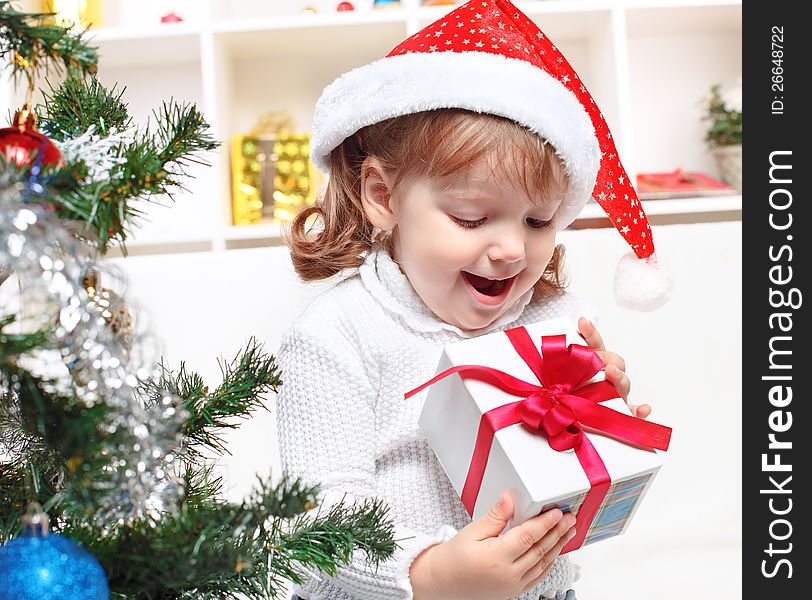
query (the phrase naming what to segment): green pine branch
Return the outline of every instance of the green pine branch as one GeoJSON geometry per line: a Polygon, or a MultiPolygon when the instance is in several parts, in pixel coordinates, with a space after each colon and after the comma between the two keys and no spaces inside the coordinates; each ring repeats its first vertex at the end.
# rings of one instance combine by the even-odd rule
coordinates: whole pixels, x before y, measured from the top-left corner
{"type": "MultiPolygon", "coordinates": [[[[2,368],[12,391],[17,395],[26,432],[39,438],[46,446],[59,454],[67,464],[86,464],[94,459],[97,451],[101,448],[98,439],[98,428],[110,410],[102,403],[89,407],[84,406],[75,398],[60,393],[53,389],[44,381],[21,368],[6,365],[2,368]]],[[[114,440],[107,439],[105,443],[114,445],[114,440]]]]}
{"type": "MultiPolygon", "coordinates": [[[[255,491],[239,504],[222,501],[222,481],[197,450],[181,453],[181,474],[187,491],[176,508],[157,521],[143,521],[127,526],[110,525],[102,531],[86,516],[93,513],[96,482],[117,442],[98,427],[109,409],[105,404],[88,408],[54,391],[52,386],[16,365],[11,348],[27,348],[31,343],[6,335],[4,349],[5,360],[0,361],[0,396],[0,444],[13,450],[10,460],[0,464],[0,541],[20,532],[20,518],[30,500],[38,500],[50,515],[55,529],[85,544],[105,568],[113,598],[120,600],[265,599],[278,596],[288,581],[300,582],[313,570],[333,574],[358,552],[374,567],[394,553],[394,527],[384,503],[373,499],[352,505],[342,502],[323,511],[314,511],[319,488],[284,479],[276,484],[261,479],[255,491]]],[[[185,425],[187,448],[197,445],[226,451],[216,432],[236,426],[229,419],[248,415],[262,404],[263,394],[282,384],[275,360],[252,338],[232,361],[220,363],[224,381],[210,393],[199,376],[183,367],[176,375],[163,366],[162,382],[142,385],[143,401],[154,402],[168,390],[182,396],[190,414],[185,425]]]]}
{"type": "MultiPolygon", "coordinates": [[[[44,165],[37,179],[45,192],[44,196],[29,194],[30,199],[46,202],[59,219],[79,223],[76,235],[105,253],[113,243],[119,243],[126,254],[126,242],[133,227],[137,226],[144,217],[143,205],[163,197],[173,200],[177,191],[186,191],[187,169],[190,164],[209,164],[198,154],[216,149],[220,145],[208,133],[209,125],[195,105],[170,101],[154,112],[154,122],[146,124],[143,130],[135,129],[131,143],[121,142],[110,151],[118,163],[100,180],[89,180],[89,167],[80,159],[65,161],[57,165],[44,165]]],[[[122,100],[123,90],[107,89],[95,78],[68,77],[60,86],[45,93],[45,102],[35,108],[39,128],[54,140],[64,142],[78,137],[93,127],[96,135],[106,137],[114,131],[121,132],[133,127],[126,105],[122,100]]],[[[31,165],[16,166],[2,155],[3,170],[12,172],[21,184],[30,185],[31,165]]]]}
{"type": "Polygon", "coordinates": [[[247,417],[256,410],[264,407],[263,398],[268,391],[276,391],[281,382],[280,373],[274,357],[265,353],[261,345],[253,337],[231,362],[219,361],[223,382],[211,393],[199,374],[189,371],[183,362],[176,374],[162,362],[160,366],[161,376],[154,382],[143,382],[142,391],[153,402],[157,402],[168,391],[184,399],[185,407],[190,414],[182,431],[187,440],[186,451],[197,452],[202,446],[222,454],[228,452],[219,434],[224,430],[238,428],[235,417],[247,417]]]}
{"type": "Polygon", "coordinates": [[[39,331],[29,334],[13,334],[7,333],[4,329],[15,322],[15,315],[9,315],[4,316],[0,315],[0,363],[4,362],[31,350],[44,346],[48,338],[47,332],[43,331],[39,331]]]}
{"type": "Polygon", "coordinates": [[[313,508],[315,497],[318,492],[318,488],[314,486],[307,486],[300,480],[291,481],[285,478],[275,485],[271,485],[270,482],[258,478],[258,485],[248,497],[247,504],[258,508],[258,517],[257,525],[261,525],[267,518],[290,518],[301,514],[313,508]]]}
{"type": "MultiPolygon", "coordinates": [[[[172,100],[168,103],[164,103],[160,110],[153,112],[157,126],[157,136],[160,159],[166,163],[182,166],[188,163],[208,164],[195,157],[196,152],[212,150],[220,145],[201,133],[209,128],[202,114],[197,111],[196,107],[185,104],[179,104],[172,100]]],[[[174,172],[174,176],[186,175],[182,172],[174,172]]],[[[179,185],[180,181],[176,181],[171,185],[179,185]]]]}
{"type": "MultiPolygon", "coordinates": [[[[112,409],[104,402],[88,407],[52,381],[34,375],[19,364],[19,359],[34,350],[48,350],[51,344],[48,332],[41,331],[30,334],[8,334],[5,329],[15,321],[11,315],[0,319],[0,443],[8,457],[0,465],[9,481],[22,481],[23,485],[18,488],[18,500],[24,504],[34,499],[48,509],[53,508],[59,514],[92,512],[103,492],[96,485],[104,468],[110,461],[109,449],[118,447],[124,440],[125,430],[101,434],[101,427],[112,409]]],[[[5,536],[14,529],[26,507],[12,500],[0,501],[0,521],[8,524],[2,528],[5,536]]]]}
{"type": "Polygon", "coordinates": [[[219,502],[223,489],[223,478],[214,474],[214,465],[204,462],[194,462],[190,460],[183,461],[181,477],[184,482],[184,495],[180,500],[181,506],[185,504],[195,506],[219,502]]]}
{"type": "Polygon", "coordinates": [[[276,486],[264,481],[249,498],[238,504],[226,503],[185,504],[177,514],[169,516],[155,529],[143,524],[105,536],[85,524],[67,527],[66,533],[85,544],[104,566],[110,585],[112,597],[121,600],[145,600],[195,598],[236,598],[240,595],[255,600],[277,597],[283,588],[285,579],[301,582],[307,571],[317,570],[332,574],[351,559],[354,550],[363,550],[368,561],[374,565],[391,556],[396,548],[387,509],[378,501],[368,501],[355,505],[340,503],[323,514],[301,514],[315,505],[317,489],[283,479],[276,486]]]}
{"type": "MultiPolygon", "coordinates": [[[[32,500],[32,496],[27,490],[24,472],[8,462],[0,462],[0,546],[19,532],[22,514],[24,514],[28,503],[32,500]]],[[[39,499],[33,496],[34,501],[39,499]]]]}
{"type": "Polygon", "coordinates": [[[273,568],[275,576],[297,583],[302,583],[314,570],[335,576],[339,567],[349,564],[355,552],[361,552],[365,561],[375,569],[385,560],[393,555],[398,546],[394,538],[394,525],[390,518],[387,506],[379,499],[368,499],[355,504],[349,504],[343,501],[325,512],[317,511],[315,515],[302,513],[290,522],[274,521],[271,531],[278,536],[278,543],[273,549],[273,568]]]}
{"type": "MultiPolygon", "coordinates": [[[[114,150],[114,157],[122,160],[103,181],[88,181],[88,168],[80,160],[43,167],[32,195],[36,196],[43,184],[48,203],[59,218],[84,223],[84,228],[76,234],[105,253],[113,243],[119,243],[126,254],[126,241],[132,228],[143,218],[142,203],[164,195],[171,200],[176,191],[185,190],[186,168],[191,163],[208,164],[196,154],[215,149],[220,145],[208,135],[208,124],[195,106],[170,101],[154,112],[156,133],[151,135],[149,123],[143,131],[135,131],[136,141],[121,145],[114,150]]],[[[0,62],[10,64],[15,77],[23,73],[32,87],[44,69],[66,70],[68,77],[57,90],[50,86],[44,104],[35,108],[41,130],[58,142],[75,138],[94,126],[95,133],[103,137],[114,129],[121,131],[132,125],[120,92],[105,89],[94,76],[98,57],[96,50],[87,46],[81,36],[69,28],[48,24],[50,14],[17,12],[9,0],[0,0],[0,62]]],[[[18,169],[18,179],[22,184],[29,181],[31,165],[18,169]]]]}
{"type": "MultiPolygon", "coordinates": [[[[17,396],[9,391],[0,393],[0,448],[5,455],[0,464],[0,545],[20,531],[22,517],[30,501],[38,501],[49,510],[54,506],[60,492],[66,473],[64,462],[61,457],[44,443],[41,437],[30,434],[28,424],[22,414],[17,396]]],[[[0,376],[0,389],[5,387],[4,377],[0,376]]],[[[56,514],[61,514],[57,508],[56,514]]]]}
{"type": "Polygon", "coordinates": [[[17,365],[6,362],[0,365],[0,389],[4,389],[5,419],[15,419],[18,433],[21,437],[10,445],[13,455],[20,455],[17,460],[6,466],[10,471],[22,471],[27,482],[24,492],[36,498],[46,508],[59,501],[61,510],[68,512],[91,513],[104,493],[96,484],[110,460],[109,449],[119,447],[126,432],[122,430],[101,434],[101,426],[110,412],[110,407],[104,403],[86,407],[75,398],[56,390],[53,384],[34,375],[17,365]],[[25,444],[33,451],[25,452],[25,444]]]}
{"type": "MultiPolygon", "coordinates": [[[[84,221],[88,239],[97,241],[100,251],[105,252],[113,242],[120,242],[124,249],[130,230],[144,216],[139,203],[154,201],[158,196],[173,199],[175,191],[186,190],[184,180],[189,176],[185,168],[191,163],[209,164],[195,154],[216,149],[220,145],[207,134],[209,126],[195,105],[179,104],[171,100],[155,113],[157,134],[151,135],[149,123],[144,132],[137,132],[135,140],[118,148],[115,155],[122,159],[105,180],[92,183],[87,182],[80,165],[72,164],[48,170],[44,179],[49,193],[49,202],[53,204],[59,218],[84,221]]],[[[68,138],[94,124],[99,132],[106,132],[113,126],[120,128],[129,124],[119,94],[101,91],[97,80],[93,79],[87,84],[68,80],[61,86],[71,88],[67,94],[59,90],[49,97],[51,103],[40,109],[44,126],[50,131],[68,128],[62,135],[68,138]],[[95,107],[80,118],[76,116],[85,111],[85,106],[95,107]]]]}
{"type": "Polygon", "coordinates": [[[84,133],[93,125],[100,136],[106,136],[113,130],[121,131],[131,126],[131,121],[126,104],[122,99],[125,89],[117,92],[115,84],[111,89],[106,89],[95,76],[87,80],[75,77],[69,77],[56,89],[48,81],[49,92],[43,92],[44,104],[37,107],[39,129],[51,139],[61,141],[72,139],[84,133]]]}
{"type": "Polygon", "coordinates": [[[17,460],[0,462],[0,545],[21,531],[22,518],[30,502],[38,501],[53,518],[62,518],[64,506],[59,506],[63,498],[62,485],[65,479],[65,470],[58,457],[44,448],[28,441],[21,448],[27,453],[24,460],[17,460]]]}
{"type": "Polygon", "coordinates": [[[24,74],[30,85],[50,68],[60,73],[63,69],[70,74],[92,75],[97,71],[98,55],[96,48],[88,46],[83,37],[85,32],[79,33],[73,32],[70,28],[47,23],[53,17],[53,13],[26,13],[14,9],[10,0],[0,0],[0,63],[9,65],[15,79],[24,74]]]}

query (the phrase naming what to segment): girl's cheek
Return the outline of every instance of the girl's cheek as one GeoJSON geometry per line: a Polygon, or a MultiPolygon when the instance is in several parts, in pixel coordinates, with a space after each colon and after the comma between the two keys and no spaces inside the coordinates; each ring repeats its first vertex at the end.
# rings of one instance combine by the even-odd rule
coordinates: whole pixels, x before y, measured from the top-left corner
{"type": "Polygon", "coordinates": [[[539,265],[544,269],[551,259],[555,249],[555,239],[553,235],[552,237],[547,239],[542,243],[534,244],[529,253],[532,257],[532,263],[539,265]]]}
{"type": "Polygon", "coordinates": [[[441,228],[425,228],[421,229],[418,235],[424,248],[431,248],[431,252],[441,252],[447,255],[459,253],[461,249],[468,245],[465,234],[468,232],[462,230],[457,226],[452,223],[449,226],[441,228]]]}
{"type": "Polygon", "coordinates": [[[445,236],[435,241],[438,246],[438,252],[445,256],[448,261],[461,267],[468,265],[476,258],[476,256],[484,251],[480,244],[474,243],[471,237],[457,235],[453,236],[445,236]]]}

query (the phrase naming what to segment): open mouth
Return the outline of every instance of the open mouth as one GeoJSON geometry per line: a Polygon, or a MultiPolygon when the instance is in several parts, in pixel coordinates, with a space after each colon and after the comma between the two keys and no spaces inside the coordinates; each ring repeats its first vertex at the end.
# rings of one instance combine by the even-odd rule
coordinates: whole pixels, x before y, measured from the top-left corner
{"type": "Polygon", "coordinates": [[[487,278],[463,271],[464,278],[475,293],[476,292],[475,296],[480,300],[488,304],[497,303],[504,299],[510,290],[516,277],[514,276],[507,279],[491,279],[487,278]]]}

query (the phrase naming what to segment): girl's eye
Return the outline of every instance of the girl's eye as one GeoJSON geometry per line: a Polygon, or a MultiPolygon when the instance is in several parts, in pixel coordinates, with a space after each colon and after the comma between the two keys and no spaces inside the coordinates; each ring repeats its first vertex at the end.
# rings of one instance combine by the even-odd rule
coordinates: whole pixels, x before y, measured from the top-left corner
{"type": "Polygon", "coordinates": [[[449,215],[452,221],[459,226],[465,228],[474,228],[485,223],[486,219],[484,217],[477,220],[466,220],[458,218],[452,215],[449,215]]]}
{"type": "MultiPolygon", "coordinates": [[[[484,217],[477,220],[467,220],[456,217],[452,215],[449,215],[453,222],[459,226],[465,228],[475,228],[485,223],[487,219],[484,217]]],[[[551,221],[546,221],[532,218],[528,218],[526,221],[531,228],[538,229],[546,228],[551,226],[551,221]]]]}
{"type": "Polygon", "coordinates": [[[545,221],[537,219],[529,218],[526,221],[529,226],[533,228],[539,229],[551,226],[551,221],[545,221]]]}

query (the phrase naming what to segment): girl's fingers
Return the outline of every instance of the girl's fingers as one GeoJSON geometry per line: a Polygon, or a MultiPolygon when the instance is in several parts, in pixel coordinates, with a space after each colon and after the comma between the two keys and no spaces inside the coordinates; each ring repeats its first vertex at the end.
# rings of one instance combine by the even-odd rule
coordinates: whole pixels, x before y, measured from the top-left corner
{"type": "Polygon", "coordinates": [[[516,567],[519,572],[524,574],[531,569],[550,552],[551,552],[558,542],[571,531],[576,521],[573,515],[568,513],[551,529],[531,547],[518,558],[515,562],[516,567]]]}
{"type": "Polygon", "coordinates": [[[616,388],[620,396],[625,400],[627,400],[630,390],[631,383],[627,375],[614,365],[610,364],[605,368],[606,380],[616,388]]]}
{"type": "Polygon", "coordinates": [[[575,536],[576,532],[575,528],[572,528],[558,541],[548,553],[532,567],[526,572],[522,579],[524,585],[521,592],[522,593],[534,587],[543,579],[548,575],[557,558],[567,543],[575,536]]]}
{"type": "Polygon", "coordinates": [[[592,322],[582,316],[578,321],[578,329],[581,335],[590,347],[591,346],[594,350],[604,351],[605,349],[604,343],[599,333],[592,323],[592,322]]]}
{"type": "MultiPolygon", "coordinates": [[[[593,348],[604,363],[606,380],[615,386],[619,394],[627,403],[631,385],[630,380],[626,374],[626,364],[624,359],[616,353],[607,351],[599,333],[592,323],[584,317],[578,319],[578,329],[585,341],[593,348]]],[[[651,407],[645,403],[640,405],[628,405],[633,415],[638,418],[645,419],[651,414],[651,407]]]]}
{"type": "Polygon", "coordinates": [[[651,414],[652,409],[650,405],[646,404],[642,404],[640,405],[629,405],[630,410],[631,410],[633,415],[638,418],[645,419],[651,414]]]}
{"type": "Polygon", "coordinates": [[[515,561],[529,551],[541,540],[556,529],[562,522],[566,522],[567,526],[561,526],[565,532],[574,522],[574,517],[570,515],[563,515],[560,509],[553,509],[545,512],[508,531],[503,537],[509,557],[515,561]]]}
{"type": "Polygon", "coordinates": [[[616,366],[622,371],[626,371],[626,367],[625,360],[619,355],[613,352],[607,351],[597,351],[598,356],[603,360],[605,366],[612,365],[616,366]]]}

